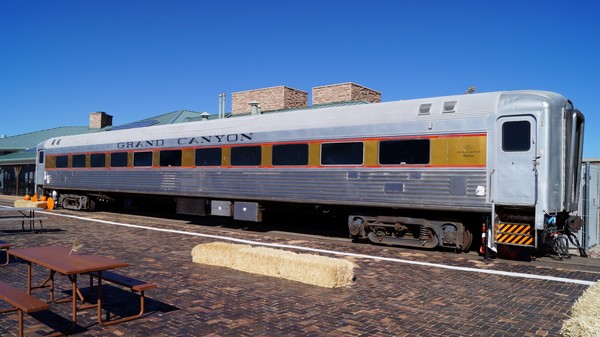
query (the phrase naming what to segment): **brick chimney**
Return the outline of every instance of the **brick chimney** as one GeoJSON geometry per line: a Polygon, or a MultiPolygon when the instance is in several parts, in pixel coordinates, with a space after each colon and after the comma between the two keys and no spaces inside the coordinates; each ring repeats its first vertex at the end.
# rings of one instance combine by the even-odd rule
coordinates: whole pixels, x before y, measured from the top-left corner
{"type": "Polygon", "coordinates": [[[89,128],[94,129],[100,129],[108,126],[112,126],[112,120],[113,116],[109,115],[104,112],[92,112],[90,113],[89,122],[89,128]]]}
{"type": "Polygon", "coordinates": [[[372,103],[377,103],[381,102],[381,93],[352,82],[348,82],[346,83],[336,84],[317,87],[313,87],[312,92],[312,105],[338,102],[355,101],[366,101],[372,103]]]}
{"type": "Polygon", "coordinates": [[[304,91],[283,86],[277,86],[275,87],[265,88],[232,93],[232,114],[242,114],[251,112],[250,102],[258,102],[260,110],[263,112],[276,110],[305,107],[308,105],[308,93],[304,91]]]}

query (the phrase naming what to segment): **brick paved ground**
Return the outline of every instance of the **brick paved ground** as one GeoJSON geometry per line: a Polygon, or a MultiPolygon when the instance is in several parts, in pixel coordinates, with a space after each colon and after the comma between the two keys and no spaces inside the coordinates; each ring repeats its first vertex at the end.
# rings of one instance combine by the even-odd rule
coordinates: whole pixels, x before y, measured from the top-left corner
{"type": "MultiPolygon", "coordinates": [[[[87,250],[129,262],[131,266],[122,271],[133,276],[157,282],[161,288],[148,291],[148,315],[142,319],[107,327],[98,327],[94,311],[83,311],[78,317],[76,336],[402,336],[557,336],[573,302],[585,291],[585,286],[549,281],[515,278],[357,258],[352,259],[357,265],[354,285],[345,288],[329,289],[192,263],[190,252],[195,245],[216,239],[105,224],[49,215],[50,219],[44,222],[46,233],[34,234],[21,232],[19,224],[3,224],[1,240],[13,242],[16,247],[23,247],[59,244],[69,246],[76,237],[83,241],[87,250]]],[[[486,264],[480,259],[468,259],[456,254],[425,254],[417,250],[391,250],[369,245],[339,245],[332,241],[317,244],[307,240],[290,240],[269,232],[246,232],[235,233],[236,237],[257,241],[287,243],[304,246],[460,266],[513,271],[596,281],[600,275],[562,269],[541,268],[534,263],[518,265],[496,261],[486,264]]],[[[67,327],[71,306],[52,304],[51,311],[25,317],[26,335],[39,336],[67,327]]],[[[227,229],[188,224],[184,222],[140,217],[134,223],[160,228],[219,235],[228,233],[227,229]]],[[[137,300],[130,305],[123,304],[132,295],[118,288],[104,285],[105,306],[114,313],[125,315],[136,312],[137,300]]],[[[26,264],[14,262],[0,269],[0,279],[24,290],[26,279],[26,264]]],[[[16,313],[0,315],[0,336],[16,336],[16,313]]],[[[122,221],[118,215],[79,213],[56,211],[66,213],[122,221]]],[[[40,281],[46,276],[41,269],[35,268],[34,280],[40,281]]],[[[38,290],[33,295],[48,300],[46,291],[38,290]]],[[[59,277],[61,289],[67,289],[68,283],[59,277]]],[[[0,204],[11,204],[4,199],[0,204]]]]}

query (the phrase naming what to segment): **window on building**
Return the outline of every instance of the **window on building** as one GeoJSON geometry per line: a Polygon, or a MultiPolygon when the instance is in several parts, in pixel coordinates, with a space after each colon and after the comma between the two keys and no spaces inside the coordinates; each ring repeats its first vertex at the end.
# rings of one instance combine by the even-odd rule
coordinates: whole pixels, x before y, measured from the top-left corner
{"type": "Polygon", "coordinates": [[[92,168],[96,168],[105,167],[105,163],[106,155],[103,153],[98,153],[94,154],[91,154],[90,157],[90,165],[92,168]]]}
{"type": "Polygon", "coordinates": [[[414,140],[403,140],[381,141],[379,145],[379,163],[383,165],[419,164],[428,164],[430,161],[430,139],[416,139],[414,140]]]}
{"type": "Polygon", "coordinates": [[[153,163],[153,152],[151,151],[146,151],[144,152],[135,152],[133,158],[133,165],[136,167],[151,167],[153,163]]]}
{"type": "Polygon", "coordinates": [[[63,156],[57,156],[56,159],[56,167],[59,168],[68,168],[68,158],[70,158],[66,155],[61,155],[63,156]]]}
{"type": "Polygon", "coordinates": [[[162,167],[178,167],[182,165],[182,151],[180,150],[164,150],[160,152],[159,165],[162,167]]]}
{"type": "Polygon", "coordinates": [[[503,151],[510,152],[529,151],[531,144],[531,126],[529,121],[512,121],[506,122],[502,125],[502,147],[503,151]]]}
{"type": "Polygon", "coordinates": [[[202,148],[200,149],[196,149],[195,154],[195,166],[220,166],[221,164],[222,152],[222,148],[202,148]]]}
{"type": "Polygon", "coordinates": [[[321,151],[321,165],[361,165],[363,162],[364,143],[360,142],[350,142],[346,143],[328,143],[322,144],[321,151]]]}
{"type": "Polygon", "coordinates": [[[272,150],[272,164],[275,165],[308,165],[308,144],[285,144],[283,145],[273,145],[272,150]]]}
{"type": "Polygon", "coordinates": [[[128,163],[128,153],[126,152],[116,152],[110,154],[110,166],[113,167],[127,167],[128,163]]]}
{"type": "Polygon", "coordinates": [[[82,168],[86,167],[86,155],[84,154],[80,154],[78,155],[73,155],[72,162],[72,167],[75,168],[82,168]]]}
{"type": "Polygon", "coordinates": [[[231,166],[259,166],[261,163],[261,156],[262,152],[260,146],[245,146],[241,147],[231,147],[231,166]]]}

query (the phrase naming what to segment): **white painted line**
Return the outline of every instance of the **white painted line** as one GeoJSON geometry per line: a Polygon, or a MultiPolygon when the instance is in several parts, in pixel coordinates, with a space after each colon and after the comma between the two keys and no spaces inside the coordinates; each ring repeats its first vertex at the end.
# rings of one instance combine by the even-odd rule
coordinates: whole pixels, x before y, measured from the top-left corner
{"type": "Polygon", "coordinates": [[[264,246],[290,249],[343,256],[407,264],[460,271],[520,278],[569,283],[590,286],[597,282],[574,279],[549,276],[485,269],[479,269],[475,268],[454,266],[434,263],[415,261],[377,256],[320,249],[291,245],[272,243],[267,243],[216,235],[189,232],[177,230],[148,227],[146,226],[120,223],[111,221],[87,218],[78,216],[58,214],[44,211],[40,211],[40,213],[82,220],[133,228],[145,229],[149,230],[209,238],[240,243],[258,246],[264,246]]]}

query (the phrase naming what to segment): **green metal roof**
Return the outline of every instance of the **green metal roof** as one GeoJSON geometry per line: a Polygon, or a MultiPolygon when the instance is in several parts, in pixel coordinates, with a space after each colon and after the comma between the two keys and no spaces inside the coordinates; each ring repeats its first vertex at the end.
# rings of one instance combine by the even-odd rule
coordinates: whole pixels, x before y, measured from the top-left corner
{"type": "Polygon", "coordinates": [[[187,122],[193,120],[201,115],[201,113],[185,110],[178,110],[173,112],[118,126],[111,126],[101,129],[93,129],[86,126],[70,126],[60,127],[8,137],[0,138],[0,153],[9,152],[8,154],[0,156],[0,165],[19,164],[34,164],[36,156],[36,148],[38,144],[48,139],[55,137],[74,135],[105,131],[108,130],[127,129],[153,125],[162,125],[187,122]]]}
{"type": "Polygon", "coordinates": [[[113,130],[128,129],[148,126],[157,125],[164,125],[180,123],[188,122],[195,119],[200,117],[202,113],[186,110],[178,110],[172,112],[157,116],[125,124],[118,126],[114,126],[109,129],[113,130]]]}
{"type": "Polygon", "coordinates": [[[20,151],[1,156],[0,157],[0,165],[21,164],[32,164],[35,162],[36,154],[36,148],[32,148],[20,151]]]}
{"type": "Polygon", "coordinates": [[[64,127],[60,127],[13,136],[2,138],[0,138],[0,151],[17,151],[36,147],[41,142],[53,137],[62,136],[81,134],[101,131],[101,129],[90,129],[89,127],[73,126],[66,126],[64,127]]]}

